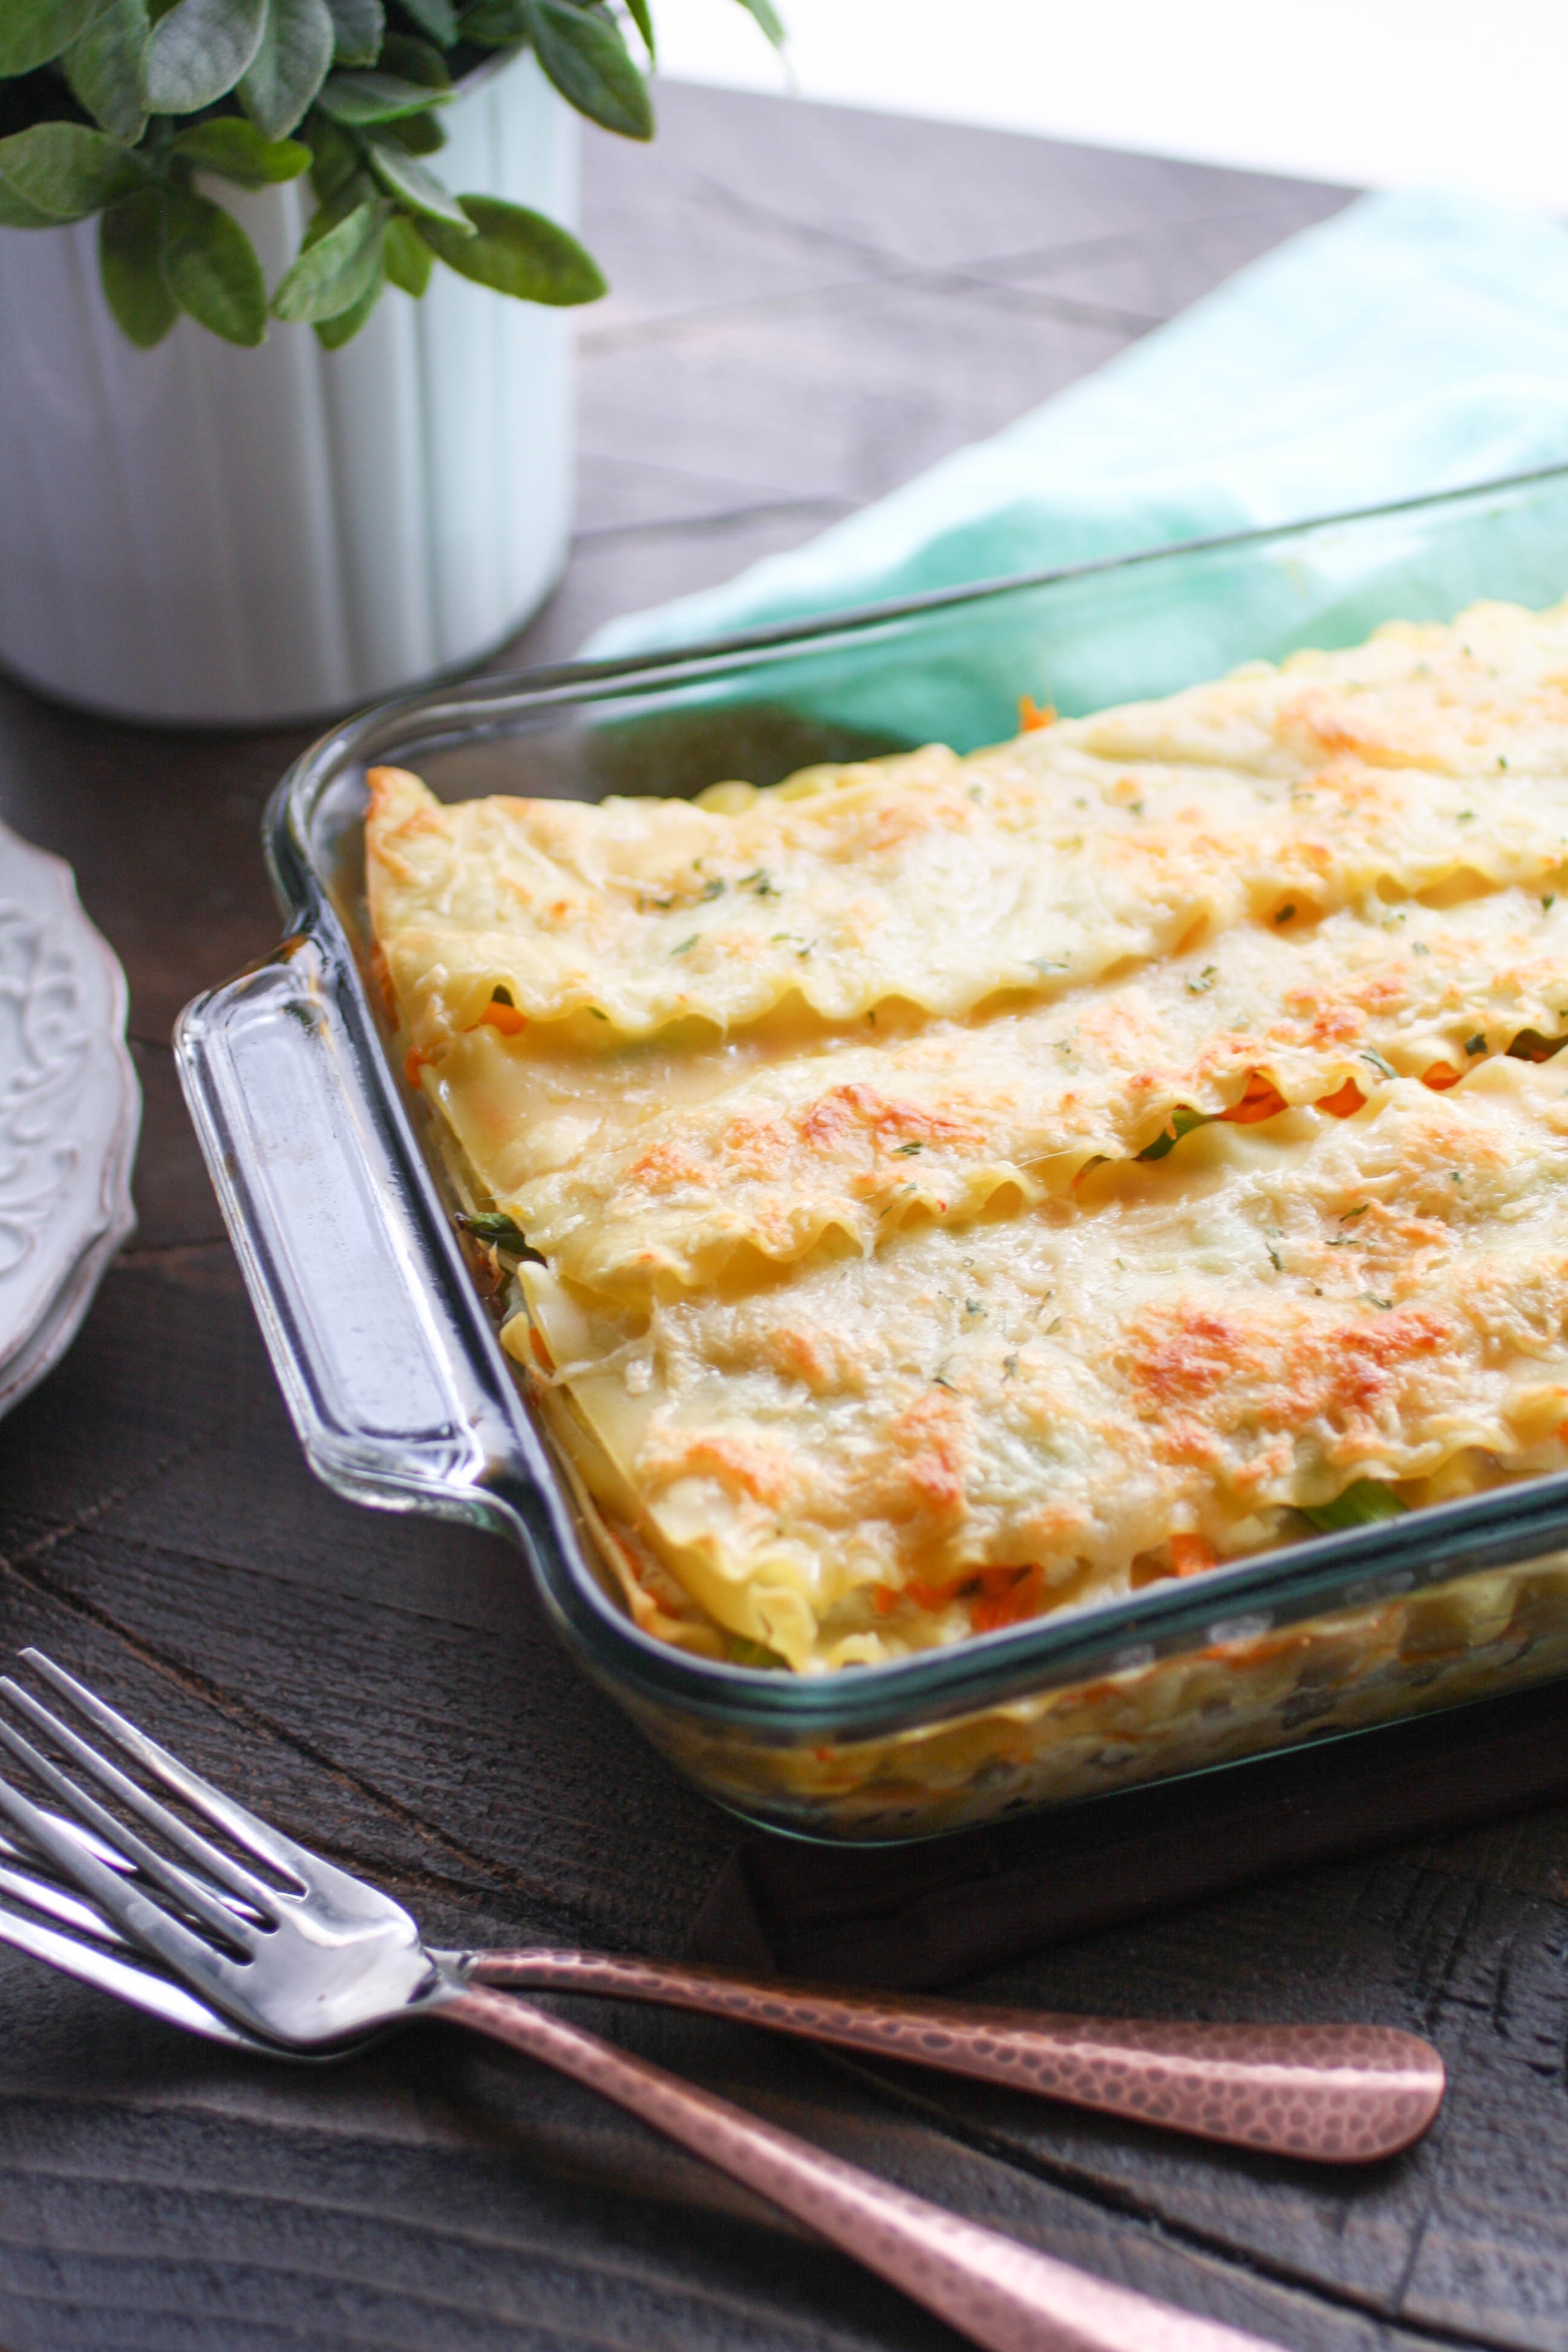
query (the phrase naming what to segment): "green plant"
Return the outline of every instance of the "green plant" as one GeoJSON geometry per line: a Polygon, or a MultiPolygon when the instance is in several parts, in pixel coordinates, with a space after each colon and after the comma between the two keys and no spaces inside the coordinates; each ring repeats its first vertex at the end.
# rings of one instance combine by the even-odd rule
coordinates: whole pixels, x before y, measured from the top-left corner
{"type": "MultiPolygon", "coordinates": [[[[467,278],[520,299],[563,306],[592,301],[605,289],[597,266],[573,236],[541,215],[487,195],[450,194],[428,161],[445,143],[439,111],[464,78],[496,52],[531,47],[545,75],[572,106],[607,130],[636,140],[651,138],[655,123],[645,79],[624,37],[629,22],[652,65],[655,41],[648,0],[0,0],[0,228],[41,229],[99,215],[100,278],[112,314],[133,344],[155,346],[183,312],[237,345],[259,344],[271,317],[309,322],[329,349],[347,341],[369,318],[388,282],[417,298],[438,260],[467,278]],[[257,254],[238,220],[204,189],[215,178],[251,191],[309,173],[316,203],[298,255],[269,296],[257,254]]],[[[775,44],[784,37],[770,0],[739,0],[775,44]]]]}

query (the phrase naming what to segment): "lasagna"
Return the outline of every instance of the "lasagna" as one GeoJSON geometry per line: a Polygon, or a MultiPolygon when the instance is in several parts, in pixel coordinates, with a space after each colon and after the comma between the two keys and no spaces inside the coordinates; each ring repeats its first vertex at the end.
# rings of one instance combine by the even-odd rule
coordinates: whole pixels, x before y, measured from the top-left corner
{"type": "Polygon", "coordinates": [[[1163,700],[1060,721],[1037,711],[1017,740],[963,758],[942,747],[675,799],[438,801],[406,772],[374,771],[367,849],[376,959],[409,1080],[434,1113],[454,1182],[504,1303],[503,1340],[546,1411],[637,1622],[703,1654],[810,1673],[884,1661],[1208,1569],[1279,1544],[1568,1464],[1568,614],[1486,604],[1447,626],[1390,625],[1360,648],[1258,665],[1163,700]]]}

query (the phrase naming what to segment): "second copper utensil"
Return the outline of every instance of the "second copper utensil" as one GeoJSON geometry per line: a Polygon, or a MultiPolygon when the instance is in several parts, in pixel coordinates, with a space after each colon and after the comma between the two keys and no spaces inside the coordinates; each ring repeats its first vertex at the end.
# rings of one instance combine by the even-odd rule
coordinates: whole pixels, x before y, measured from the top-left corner
{"type": "Polygon", "coordinates": [[[458,1963],[465,1979],[516,1988],[580,1991],[679,2007],[1029,2091],[1206,2138],[1321,2162],[1367,2162],[1394,2154],[1421,2136],[1435,2116],[1446,2086],[1443,2060],[1432,2044],[1398,2030],[1373,2025],[1241,2025],[1089,2018],[731,1977],[701,1967],[544,1949],[473,1952],[458,1963]]]}

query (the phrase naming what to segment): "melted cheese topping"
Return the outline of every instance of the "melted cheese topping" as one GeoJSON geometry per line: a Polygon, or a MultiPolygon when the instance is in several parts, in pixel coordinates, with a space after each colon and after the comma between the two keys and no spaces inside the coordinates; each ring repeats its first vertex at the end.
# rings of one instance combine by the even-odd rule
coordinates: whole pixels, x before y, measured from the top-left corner
{"type": "Polygon", "coordinates": [[[556,1418],[639,1621],[693,1646],[817,1669],[894,1656],[1289,1539],[1313,1511],[1371,1479],[1410,1504],[1568,1463],[1568,1061],[1551,1058],[1568,1032],[1568,614],[1479,606],[1448,628],[1391,627],[1352,653],[1301,655],[1166,700],[1056,725],[963,761],[942,749],[684,801],[437,803],[413,776],[377,771],[369,835],[372,916],[413,1079],[438,1109],[465,1192],[515,1220],[534,1252],[506,1339],[556,1418]]]}

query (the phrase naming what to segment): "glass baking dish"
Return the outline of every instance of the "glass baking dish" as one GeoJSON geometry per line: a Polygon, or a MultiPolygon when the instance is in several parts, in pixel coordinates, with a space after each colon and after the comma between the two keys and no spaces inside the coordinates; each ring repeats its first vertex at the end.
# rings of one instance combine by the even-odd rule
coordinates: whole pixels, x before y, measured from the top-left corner
{"type": "Polygon", "coordinates": [[[363,895],[364,770],[378,761],[411,766],[442,796],[690,793],[727,776],[770,783],[802,765],[944,740],[963,751],[1012,735],[1021,693],[1070,712],[1172,691],[1254,657],[1357,642],[1384,618],[1446,619],[1479,596],[1546,605],[1568,592],[1568,467],[1431,499],[993,583],[644,659],[469,681],[384,705],[326,735],[291,770],[270,803],[267,848],[289,933],[272,957],[186,1008],[175,1037],[186,1094],[282,1386],[311,1466],[331,1487],[363,1503],[461,1517],[514,1538],[567,1645],[666,1751],[716,1799],[758,1822],[816,1837],[900,1840],[1321,1738],[1568,1672],[1568,1475],[1518,1483],[1405,1517],[1321,1538],[889,1664],[805,1677],[696,1658],[637,1629],[596,1548],[590,1508],[506,1355],[455,1222],[435,1142],[392,1060],[370,963],[363,895]]]}

